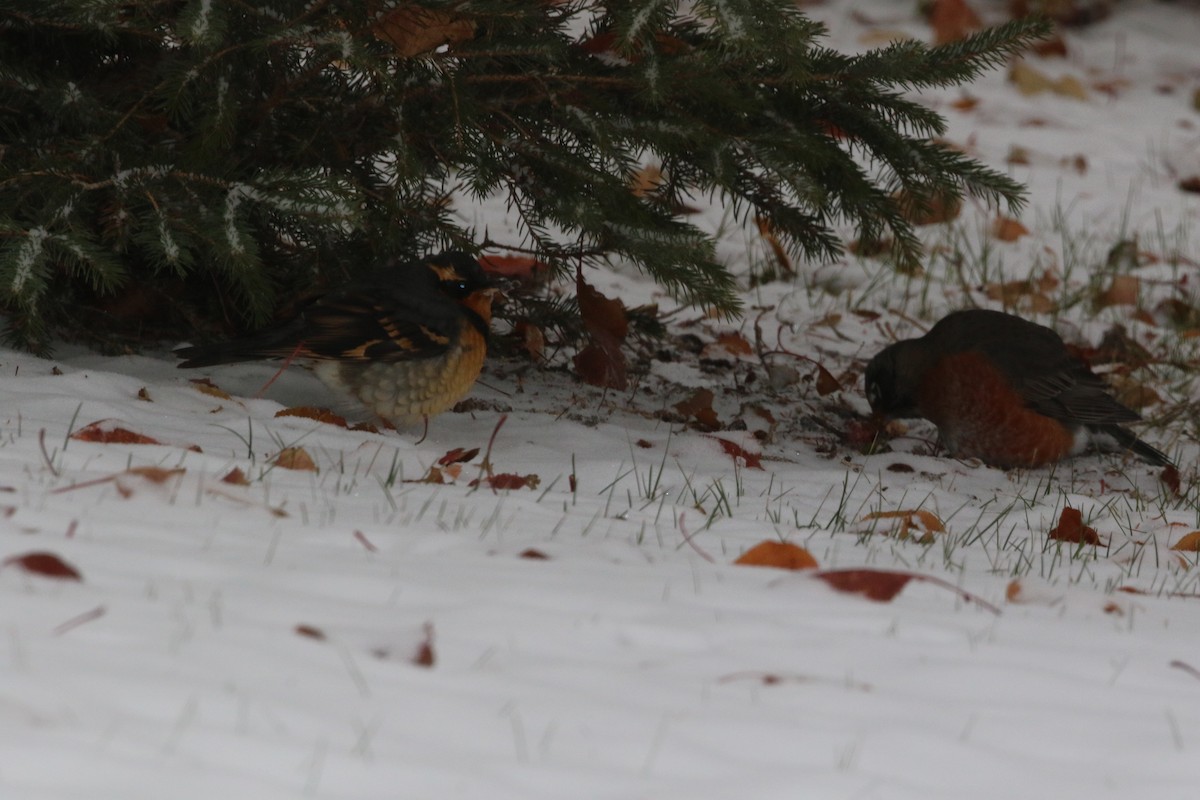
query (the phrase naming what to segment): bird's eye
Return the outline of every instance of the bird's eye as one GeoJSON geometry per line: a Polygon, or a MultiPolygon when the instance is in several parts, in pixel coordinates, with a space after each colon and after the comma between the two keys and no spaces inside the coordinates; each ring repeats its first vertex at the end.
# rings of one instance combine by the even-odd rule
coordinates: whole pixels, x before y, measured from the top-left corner
{"type": "Polygon", "coordinates": [[[466,280],[443,280],[442,285],[443,291],[455,298],[465,298],[470,292],[470,288],[466,280]]]}

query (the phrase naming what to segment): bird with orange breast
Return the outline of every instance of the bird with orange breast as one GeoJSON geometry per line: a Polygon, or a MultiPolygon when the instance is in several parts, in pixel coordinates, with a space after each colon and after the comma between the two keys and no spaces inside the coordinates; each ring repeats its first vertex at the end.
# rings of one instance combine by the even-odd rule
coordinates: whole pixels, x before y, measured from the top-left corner
{"type": "Polygon", "coordinates": [[[865,375],[866,394],[874,414],[886,418],[925,418],[936,424],[941,442],[952,455],[964,458],[974,457],[990,465],[1004,468],[1044,466],[1081,452],[1088,447],[1127,450],[1153,465],[1172,466],[1167,455],[1139,438],[1123,425],[1140,420],[1139,414],[1116,401],[1103,381],[1083,361],[1071,354],[1058,334],[1046,327],[1003,312],[975,309],[949,313],[922,337],[896,342],[878,353],[868,364],[865,375]]]}

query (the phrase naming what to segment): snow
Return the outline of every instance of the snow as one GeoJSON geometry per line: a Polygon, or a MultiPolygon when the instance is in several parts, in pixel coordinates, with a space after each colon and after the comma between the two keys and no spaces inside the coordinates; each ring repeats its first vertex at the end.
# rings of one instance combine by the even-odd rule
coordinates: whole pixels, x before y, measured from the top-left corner
{"type": "MultiPolygon", "coordinates": [[[[1180,462],[1186,497],[1172,498],[1153,468],[1115,456],[1087,455],[1056,468],[1008,473],[930,453],[920,422],[887,453],[863,457],[829,431],[867,409],[859,384],[820,398],[810,380],[813,358],[841,377],[888,342],[958,306],[988,302],[983,286],[1056,270],[1060,300],[1089,290],[1110,246],[1137,232],[1141,249],[1196,258],[1198,201],[1174,188],[1200,161],[1192,92],[1200,82],[1200,14],[1187,5],[1130,1],[1110,21],[1068,34],[1067,61],[1031,60],[1043,72],[1123,82],[1110,96],[1091,89],[1087,100],[1021,95],[997,72],[964,90],[981,101],[969,112],[950,107],[960,90],[929,94],[951,123],[948,137],[1000,168],[1014,144],[1033,156],[1011,172],[1031,187],[1027,237],[960,265],[935,254],[924,277],[897,276],[876,260],[802,266],[796,281],[748,289],[746,320],[724,323],[684,309],[671,315],[672,329],[711,342],[719,332],[763,330],[785,389],[741,395],[731,386],[766,371],[756,357],[731,356],[723,373],[706,372],[690,355],[658,363],[625,394],[578,385],[566,372],[495,361],[473,393],[474,412],[442,414],[421,432],[360,433],[274,412],[285,406],[338,404],[311,375],[293,368],[257,398],[275,367],[247,364],[206,372],[231,398],[201,393],[166,352],[109,358],[63,344],[52,360],[0,352],[0,560],[49,552],[81,572],[82,581],[48,578],[9,562],[0,572],[0,797],[18,800],[496,798],[1194,798],[1200,774],[1200,575],[1196,555],[1168,548],[1199,523],[1195,502],[1196,442],[1184,420],[1144,434],[1180,462]],[[887,568],[942,579],[978,601],[929,582],[911,582],[889,603],[836,591],[811,573],[733,565],[739,554],[762,540],[786,540],[808,549],[823,568],[887,568]],[[776,418],[770,442],[732,428],[718,434],[762,455],[762,471],[734,461],[713,438],[659,417],[699,385],[714,389],[719,418],[762,430],[764,408],[776,418]],[[481,472],[477,456],[450,485],[416,482],[451,448],[488,447],[495,470],[540,477],[538,487],[497,492],[468,485],[481,472]],[[946,532],[901,539],[871,513],[921,508],[939,515],[946,532]],[[1064,506],[1079,508],[1106,544],[1076,548],[1046,538],[1064,506]],[[161,445],[84,442],[69,436],[95,421],[157,439],[161,445]],[[320,471],[283,470],[271,459],[285,446],[304,447],[320,471]],[[237,467],[249,485],[220,480],[237,467]]],[[[1132,319],[1132,308],[1075,302],[1034,318],[1093,345],[1114,321],[1148,347],[1191,351],[1172,329],[1132,319]]],[[[870,30],[861,20],[925,35],[906,5],[836,1],[808,8],[831,25],[830,45],[853,50],[870,30]]],[[[718,251],[742,277],[768,256],[765,243],[709,208],[707,224],[727,230],[718,251]]],[[[1195,261],[1139,266],[1149,309],[1158,297],[1190,297],[1195,261]]],[[[958,223],[921,232],[933,246],[952,242],[977,252],[992,214],[969,204],[958,223]]],[[[675,307],[634,269],[587,275],[602,293],[675,307]]],[[[1161,366],[1161,393],[1173,403],[1192,397],[1191,380],[1161,366]]],[[[504,208],[461,203],[458,212],[504,232],[504,208]]]]}

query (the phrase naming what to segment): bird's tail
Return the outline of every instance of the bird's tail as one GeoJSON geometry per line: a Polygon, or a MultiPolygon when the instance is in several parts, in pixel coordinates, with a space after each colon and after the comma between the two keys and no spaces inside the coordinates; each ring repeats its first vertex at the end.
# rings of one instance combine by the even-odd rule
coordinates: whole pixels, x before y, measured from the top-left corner
{"type": "Polygon", "coordinates": [[[174,351],[175,356],[185,360],[178,364],[178,368],[200,368],[224,364],[280,358],[291,358],[297,354],[297,331],[287,324],[264,330],[239,339],[229,341],[183,347],[174,351]]]}
{"type": "Polygon", "coordinates": [[[1163,452],[1143,441],[1127,428],[1115,424],[1095,426],[1095,430],[1113,439],[1120,449],[1129,451],[1150,464],[1163,467],[1174,466],[1173,462],[1163,452]]]}

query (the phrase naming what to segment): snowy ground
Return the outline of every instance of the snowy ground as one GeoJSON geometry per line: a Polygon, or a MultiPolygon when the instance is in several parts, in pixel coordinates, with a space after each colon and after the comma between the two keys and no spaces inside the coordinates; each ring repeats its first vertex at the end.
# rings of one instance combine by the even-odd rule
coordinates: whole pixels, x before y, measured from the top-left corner
{"type": "MultiPolygon", "coordinates": [[[[0,399],[0,733],[0,797],[5,800],[247,798],[947,798],[1192,798],[1200,796],[1200,588],[1196,553],[1169,549],[1200,524],[1191,374],[1162,360],[1195,363],[1193,337],[1164,323],[1166,298],[1190,304],[1200,272],[1200,196],[1178,192],[1177,181],[1200,172],[1200,120],[1191,95],[1200,85],[1200,14],[1192,4],[1128,1],[1109,22],[1067,33],[1068,57],[1028,62],[1048,77],[1074,76],[1086,97],[1022,94],[1002,73],[929,99],[949,116],[949,139],[1030,184],[1029,235],[1006,244],[988,234],[994,214],[970,205],[953,224],[925,229],[932,254],[926,275],[904,279],[872,259],[803,267],[795,281],[748,290],[746,321],[723,324],[681,311],[671,330],[709,342],[738,329],[753,342],[756,321],[771,346],[821,362],[846,388],[820,395],[812,362],[776,354],[770,376],[758,356],[727,356],[731,366],[711,371],[695,357],[660,362],[626,395],[578,386],[566,373],[497,362],[474,393],[476,411],[439,416],[427,435],[358,433],[300,418],[274,418],[280,407],[335,402],[306,374],[294,372],[252,400],[273,369],[254,365],[211,372],[230,398],[200,392],[167,356],[107,358],[63,347],[52,362],[5,351],[0,399]],[[1113,457],[1086,456],[1057,469],[1007,473],[933,454],[930,428],[916,423],[891,452],[864,457],[844,443],[847,423],[866,409],[857,376],[877,348],[958,306],[989,304],[989,287],[1052,276],[1012,299],[1076,343],[1093,345],[1117,321],[1160,360],[1129,377],[1158,391],[1145,416],[1185,410],[1145,434],[1180,462],[1183,497],[1174,496],[1151,467],[1113,457]],[[812,572],[735,566],[732,560],[763,539],[804,546],[824,569],[901,570],[947,582],[913,581],[887,603],[835,590],[812,572]],[[484,447],[506,408],[491,454],[496,470],[540,478],[538,487],[496,492],[472,486],[480,456],[447,485],[416,482],[450,449],[484,447]],[[713,437],[661,418],[696,386],[713,387],[724,430],[716,435],[762,457],[761,470],[731,457],[713,437]],[[1065,506],[1081,509],[1103,546],[1061,544],[1047,537],[1065,506]],[[877,512],[921,509],[934,514],[946,530],[901,537],[877,512]],[[163,444],[91,443],[69,436],[98,420],[163,444]],[[1093,307],[1117,274],[1137,276],[1140,304],[1093,307]],[[319,470],[285,470],[273,457],[288,446],[304,448],[319,470]],[[1110,247],[1136,235],[1140,257],[1105,267],[1110,247]],[[236,468],[249,483],[221,480],[236,468]]],[[[877,43],[881,31],[929,35],[908,4],[879,1],[812,6],[843,50],[877,43]]],[[[736,271],[747,277],[770,256],[756,232],[731,231],[722,248],[736,271]]],[[[658,294],[632,273],[590,276],[599,289],[636,304],[658,294]]],[[[461,210],[499,229],[492,211],[461,210]]]]}

